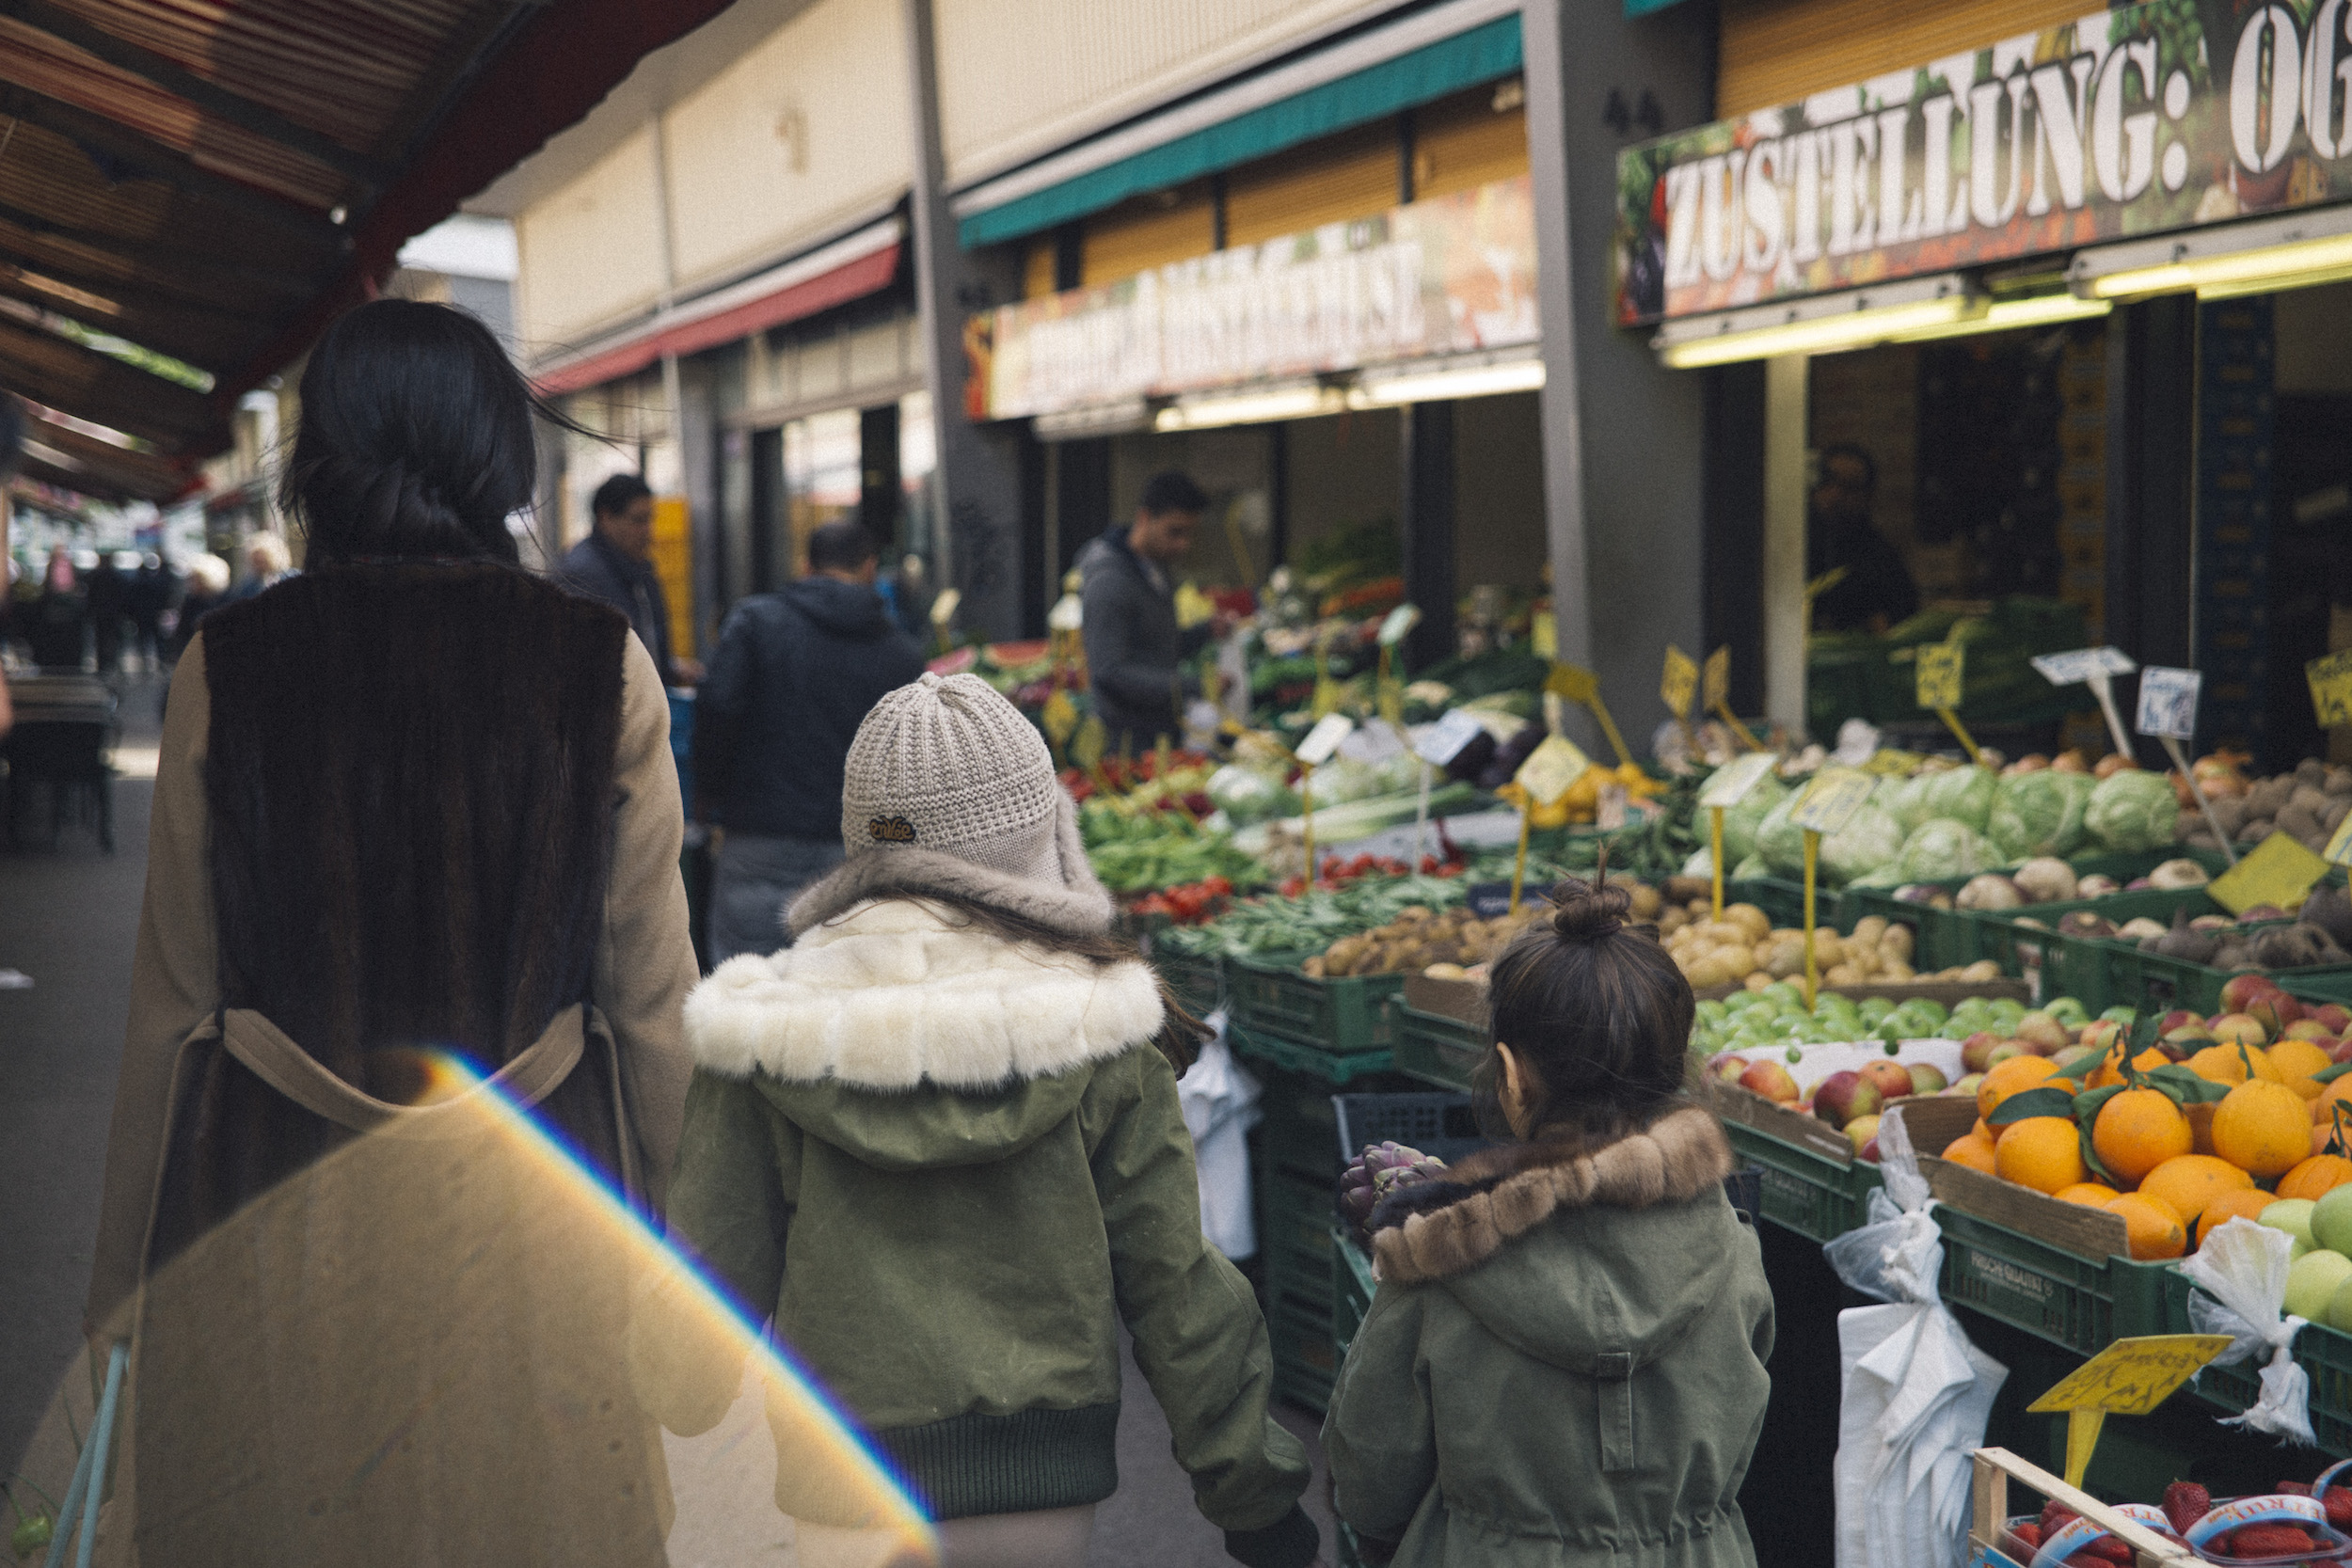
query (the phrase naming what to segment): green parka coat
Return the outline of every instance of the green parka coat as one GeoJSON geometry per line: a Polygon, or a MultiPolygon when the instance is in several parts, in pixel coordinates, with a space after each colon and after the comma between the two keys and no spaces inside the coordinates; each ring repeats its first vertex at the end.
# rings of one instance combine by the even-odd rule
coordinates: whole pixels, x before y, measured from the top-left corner
{"type": "Polygon", "coordinates": [[[1719,1124],[1704,1110],[1683,1107],[1631,1136],[1596,1148],[1542,1141],[1491,1148],[1452,1167],[1446,1180],[1399,1194],[1375,1215],[1375,1255],[1381,1284],[1343,1363],[1323,1433],[1340,1514],[1367,1538],[1396,1543],[1396,1568],[1754,1568],[1755,1556],[1736,1498],[1764,1417],[1774,1315],[1756,1239],[1723,1194],[1732,1157],[1719,1124]]]}
{"type": "MultiPolygon", "coordinates": [[[[1248,1283],[1201,1239],[1195,1164],[1169,1063],[1152,1044],[1165,1018],[1158,982],[1139,960],[1108,964],[1010,942],[899,887],[914,874],[968,898],[1006,905],[1009,879],[921,850],[853,859],[793,909],[799,944],[772,956],[730,959],[689,999],[686,1034],[697,1062],[667,1215],[672,1233],[813,1372],[891,1460],[937,1519],[1095,1503],[1115,1490],[1122,1319],[1207,1519],[1228,1532],[1229,1552],[1262,1568],[1297,1568],[1315,1554],[1315,1528],[1295,1505],[1310,1475],[1303,1446],[1271,1419],[1269,1336],[1248,1283]]],[[[663,1418],[681,1433],[716,1419],[734,1386],[720,1376],[712,1402],[675,1401],[663,1418]]],[[[778,1504],[806,1518],[822,1501],[787,1496],[794,1478],[779,1470],[778,1504]]]]}

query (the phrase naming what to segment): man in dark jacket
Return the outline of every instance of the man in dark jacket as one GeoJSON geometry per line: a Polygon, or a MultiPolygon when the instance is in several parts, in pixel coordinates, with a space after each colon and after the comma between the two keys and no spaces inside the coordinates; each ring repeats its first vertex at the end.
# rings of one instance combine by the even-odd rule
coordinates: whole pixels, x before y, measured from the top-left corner
{"type": "Polygon", "coordinates": [[[917,680],[924,668],[918,645],[893,623],[875,587],[877,543],[856,522],[820,526],[808,539],[809,574],[778,593],[746,597],[728,613],[707,677],[698,694],[691,763],[702,805],[700,817],[725,830],[717,853],[710,922],[713,963],[741,953],[770,953],[787,943],[781,916],[788,900],[842,862],[841,816],[845,759],[862,721],[882,694],[917,680]]]}
{"type": "Polygon", "coordinates": [[[1807,575],[1814,579],[1841,567],[1847,575],[1815,599],[1811,625],[1818,631],[1863,630],[1881,634],[1918,611],[1918,591],[1899,548],[1879,532],[1871,518],[1877,465],[1866,450],[1851,443],[1838,443],[1820,451],[1819,482],[1812,496],[1808,532],[1807,575]]]}
{"type": "Polygon", "coordinates": [[[694,660],[676,657],[673,653],[667,608],[662,586],[651,563],[654,501],[650,487],[637,475],[622,474],[606,480],[592,498],[593,532],[564,555],[558,569],[559,579],[573,590],[611,605],[626,615],[669,685],[691,685],[702,677],[702,667],[694,660]]]}
{"type": "Polygon", "coordinates": [[[1147,482],[1134,521],[1089,544],[1076,560],[1082,576],[1083,640],[1094,708],[1104,723],[1109,749],[1141,753],[1165,736],[1173,743],[1183,739],[1178,709],[1179,660],[1208,641],[1209,626],[1179,631],[1171,570],[1188,553],[1208,499],[1196,483],[1181,472],[1168,471],[1147,482]]]}

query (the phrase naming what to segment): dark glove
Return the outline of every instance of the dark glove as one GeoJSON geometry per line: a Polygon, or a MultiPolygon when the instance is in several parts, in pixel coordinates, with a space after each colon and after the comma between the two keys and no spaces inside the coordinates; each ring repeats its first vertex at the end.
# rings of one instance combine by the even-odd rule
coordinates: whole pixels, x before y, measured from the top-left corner
{"type": "Polygon", "coordinates": [[[1295,1503],[1286,1514],[1270,1525],[1256,1529],[1224,1532],[1227,1554],[1248,1568],[1304,1568],[1315,1559],[1320,1549],[1320,1531],[1312,1520],[1295,1503]]]}

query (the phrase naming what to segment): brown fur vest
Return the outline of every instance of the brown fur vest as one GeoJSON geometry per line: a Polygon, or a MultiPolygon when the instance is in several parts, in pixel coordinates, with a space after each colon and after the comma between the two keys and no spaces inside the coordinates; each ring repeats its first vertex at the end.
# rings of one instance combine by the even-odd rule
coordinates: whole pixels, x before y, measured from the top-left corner
{"type": "Polygon", "coordinates": [[[1687,1104],[1616,1140],[1597,1144],[1555,1135],[1483,1149],[1448,1168],[1445,1179],[1400,1189],[1380,1204],[1371,1221],[1379,1277],[1407,1285],[1466,1274],[1563,1210],[1592,1207],[1636,1209],[1690,1200],[1720,1187],[1735,1166],[1729,1143],[1713,1114],[1687,1104]]]}
{"type": "MultiPolygon", "coordinates": [[[[613,611],[510,568],[483,564],[383,564],[322,569],[207,615],[202,629],[212,713],[206,782],[222,1007],[258,1010],[330,1071],[379,1100],[413,1100],[416,1047],[449,1049],[487,1073],[528,1047],[560,1010],[589,997],[609,869],[626,620],[613,611]]],[[[183,1070],[152,1263],[349,1135],[277,1093],[217,1047],[183,1070]]],[[[587,1058],[541,1107],[581,1154],[614,1170],[616,1086],[587,1058]]]]}

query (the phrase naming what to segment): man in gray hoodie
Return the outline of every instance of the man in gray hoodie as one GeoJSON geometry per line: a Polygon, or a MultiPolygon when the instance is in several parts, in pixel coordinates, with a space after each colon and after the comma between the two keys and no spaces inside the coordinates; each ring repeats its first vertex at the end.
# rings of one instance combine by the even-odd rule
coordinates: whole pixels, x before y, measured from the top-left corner
{"type": "Polygon", "coordinates": [[[1105,726],[1109,750],[1141,753],[1165,736],[1173,743],[1182,741],[1178,693],[1179,661],[1210,639],[1208,624],[1180,631],[1175,610],[1172,570],[1189,551],[1209,498],[1187,475],[1171,469],[1147,482],[1133,523],[1108,531],[1087,546],[1075,562],[1082,576],[1083,640],[1094,708],[1105,726]]]}

